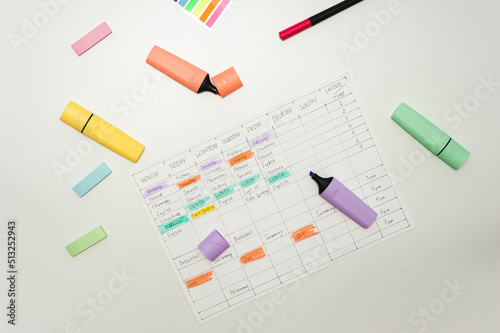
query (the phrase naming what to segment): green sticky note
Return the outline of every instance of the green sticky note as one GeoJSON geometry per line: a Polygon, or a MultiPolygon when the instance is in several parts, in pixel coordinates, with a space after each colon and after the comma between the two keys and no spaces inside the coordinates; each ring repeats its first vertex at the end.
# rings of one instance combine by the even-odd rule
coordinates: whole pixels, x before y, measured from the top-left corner
{"type": "Polygon", "coordinates": [[[68,251],[73,257],[107,237],[107,235],[102,226],[100,226],[95,229],[91,231],[75,241],[68,245],[66,247],[68,251]]]}

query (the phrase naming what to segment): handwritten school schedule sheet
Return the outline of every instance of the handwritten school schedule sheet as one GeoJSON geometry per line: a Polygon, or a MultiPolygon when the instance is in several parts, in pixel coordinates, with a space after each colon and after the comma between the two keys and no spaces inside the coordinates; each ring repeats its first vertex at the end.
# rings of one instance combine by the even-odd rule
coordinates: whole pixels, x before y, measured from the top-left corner
{"type": "Polygon", "coordinates": [[[129,174],[135,189],[159,238],[199,324],[331,264],[347,256],[412,228],[375,145],[346,74],[316,87],[266,112],[257,115],[129,174]],[[378,218],[368,229],[364,229],[344,215],[318,195],[318,187],[308,174],[313,171],[324,177],[334,176],[377,212],[378,218]],[[229,242],[230,246],[213,263],[196,248],[215,229],[229,242]]]}

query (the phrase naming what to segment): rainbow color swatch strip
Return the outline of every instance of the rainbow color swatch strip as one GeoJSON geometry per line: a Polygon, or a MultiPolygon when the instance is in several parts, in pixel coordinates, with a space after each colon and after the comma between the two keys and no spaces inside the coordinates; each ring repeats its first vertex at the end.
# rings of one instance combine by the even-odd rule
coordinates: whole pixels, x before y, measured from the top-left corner
{"type": "Polygon", "coordinates": [[[186,14],[209,30],[211,31],[215,24],[221,17],[222,15],[229,6],[232,0],[174,0],[177,4],[186,14]]]}

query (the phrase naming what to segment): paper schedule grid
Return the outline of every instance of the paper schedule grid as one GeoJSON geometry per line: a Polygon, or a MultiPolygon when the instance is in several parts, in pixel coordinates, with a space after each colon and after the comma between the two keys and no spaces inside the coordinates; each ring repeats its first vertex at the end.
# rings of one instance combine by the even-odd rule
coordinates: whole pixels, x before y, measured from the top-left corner
{"type": "Polygon", "coordinates": [[[132,182],[169,259],[197,319],[201,323],[281,287],[286,284],[329,265],[345,257],[413,227],[405,213],[372,138],[349,82],[349,76],[345,75],[316,87],[267,112],[259,114],[130,174],[132,182]],[[311,169],[325,176],[334,176],[366,202],[378,213],[377,219],[368,229],[364,229],[344,215],[318,195],[318,187],[308,174],[311,169]],[[216,229],[231,245],[213,262],[204,257],[196,246],[216,229]]]}

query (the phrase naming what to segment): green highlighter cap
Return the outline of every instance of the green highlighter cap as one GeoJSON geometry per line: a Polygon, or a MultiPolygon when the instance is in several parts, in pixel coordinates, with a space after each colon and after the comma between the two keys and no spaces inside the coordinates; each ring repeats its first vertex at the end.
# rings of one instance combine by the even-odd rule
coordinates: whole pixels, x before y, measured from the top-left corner
{"type": "Polygon", "coordinates": [[[466,161],[471,154],[445,133],[421,115],[407,105],[402,103],[391,116],[392,121],[393,120],[418,141],[435,155],[457,171],[466,161]]]}

